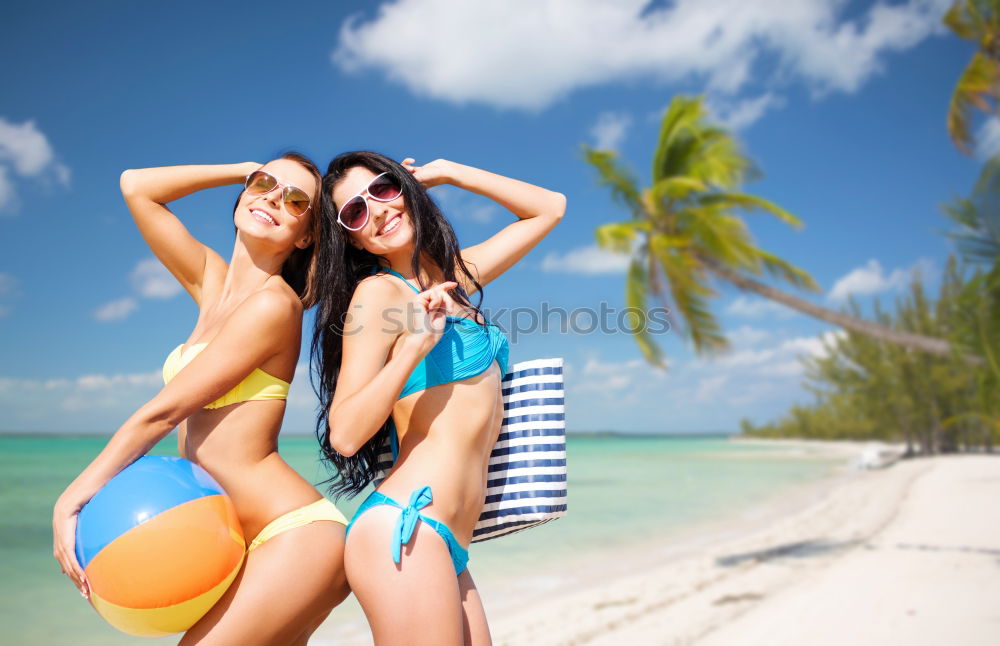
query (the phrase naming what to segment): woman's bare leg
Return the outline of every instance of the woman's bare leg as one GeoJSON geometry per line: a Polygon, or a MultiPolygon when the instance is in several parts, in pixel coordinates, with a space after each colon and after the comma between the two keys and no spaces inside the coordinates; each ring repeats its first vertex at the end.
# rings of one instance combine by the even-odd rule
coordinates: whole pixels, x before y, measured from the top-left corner
{"type": "Polygon", "coordinates": [[[343,567],[344,525],[329,521],[318,521],[279,534],[249,553],[241,573],[223,597],[181,640],[180,646],[250,646],[287,645],[299,641],[307,630],[311,633],[332,608],[341,602],[349,592],[343,567]]]}
{"type": "Polygon", "coordinates": [[[310,638],[315,631],[329,615],[331,611],[327,611],[315,619],[313,621],[298,637],[289,642],[288,646],[307,646],[310,638]]]}
{"type": "Polygon", "coordinates": [[[463,614],[463,630],[465,642],[465,646],[491,646],[492,642],[488,624],[483,604],[470,572],[467,568],[458,577],[463,614]]]}
{"type": "Polygon", "coordinates": [[[401,510],[390,506],[380,506],[370,509],[354,522],[347,545],[345,563],[348,580],[369,621],[376,646],[396,646],[403,643],[409,646],[462,646],[464,642],[462,607],[458,582],[446,544],[434,530],[422,522],[418,522],[410,543],[403,547],[400,565],[395,564],[391,557],[392,531],[401,510]]]}

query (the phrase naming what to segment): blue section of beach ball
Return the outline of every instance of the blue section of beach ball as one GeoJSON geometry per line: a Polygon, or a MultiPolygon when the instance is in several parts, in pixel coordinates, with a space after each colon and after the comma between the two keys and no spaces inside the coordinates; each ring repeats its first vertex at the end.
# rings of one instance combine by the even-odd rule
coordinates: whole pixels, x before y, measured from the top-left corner
{"type": "Polygon", "coordinates": [[[202,468],[183,458],[164,456],[143,456],[124,469],[107,483],[80,511],[77,528],[76,554],[81,567],[85,569],[93,558],[107,545],[126,532],[156,515],[181,504],[207,496],[224,494],[220,485],[202,468]]]}

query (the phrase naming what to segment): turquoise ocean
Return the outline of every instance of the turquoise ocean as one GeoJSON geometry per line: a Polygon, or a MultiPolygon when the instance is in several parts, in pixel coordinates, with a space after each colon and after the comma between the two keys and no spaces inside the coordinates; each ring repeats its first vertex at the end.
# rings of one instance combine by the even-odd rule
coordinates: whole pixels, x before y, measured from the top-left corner
{"type": "MultiPolygon", "coordinates": [[[[536,529],[472,546],[470,568],[480,585],[492,577],[516,577],[523,573],[555,572],[591,553],[624,549],[638,537],[661,537],[665,542],[693,527],[730,518],[782,493],[833,474],[844,462],[822,454],[793,453],[768,445],[729,442],[725,437],[571,435],[568,440],[569,464],[569,512],[566,517],[536,529]]],[[[105,624],[60,572],[51,552],[51,508],[57,496],[100,450],[108,438],[98,436],[0,435],[0,643],[15,645],[109,645],[137,643],[176,643],[177,638],[141,639],[121,634],[105,624]]],[[[326,477],[312,437],[292,436],[282,439],[280,450],[285,459],[306,478],[317,484],[326,477]]],[[[153,454],[176,455],[175,440],[170,436],[154,449],[153,454]]],[[[348,517],[364,497],[337,502],[348,517]]]]}

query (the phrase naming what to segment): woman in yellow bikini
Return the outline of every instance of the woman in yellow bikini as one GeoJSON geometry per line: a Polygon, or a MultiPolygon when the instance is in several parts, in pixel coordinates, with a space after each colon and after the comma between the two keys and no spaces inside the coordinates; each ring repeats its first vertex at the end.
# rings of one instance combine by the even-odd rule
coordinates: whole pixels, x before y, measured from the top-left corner
{"type": "Polygon", "coordinates": [[[261,166],[255,163],[155,168],[124,171],[120,187],[140,231],[154,253],[198,304],[200,313],[192,334],[169,355],[163,369],[166,386],[126,421],[90,465],[68,486],[55,505],[53,520],[55,558],[85,597],[90,591],[74,552],[77,513],[107,481],[178,426],[180,455],[201,465],[220,483],[232,499],[249,545],[243,569],[221,600],[186,633],[180,644],[305,644],[316,627],[349,592],[342,567],[346,520],[340,512],[277,455],[277,438],[299,352],[303,309],[314,304],[315,245],[320,242],[319,195],[321,178],[314,164],[298,154],[289,154],[261,166]],[[237,236],[230,263],[194,238],[165,205],[201,189],[245,183],[233,213],[237,236]]]}

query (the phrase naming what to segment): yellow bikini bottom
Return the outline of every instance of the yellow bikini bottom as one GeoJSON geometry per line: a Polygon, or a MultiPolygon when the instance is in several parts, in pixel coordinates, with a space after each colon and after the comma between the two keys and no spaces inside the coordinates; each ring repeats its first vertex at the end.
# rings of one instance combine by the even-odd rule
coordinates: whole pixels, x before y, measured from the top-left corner
{"type": "Polygon", "coordinates": [[[329,521],[338,522],[346,526],[348,522],[345,516],[328,500],[323,498],[315,502],[289,512],[280,516],[269,523],[263,528],[246,549],[248,553],[252,551],[268,540],[284,532],[318,521],[329,521]]]}

